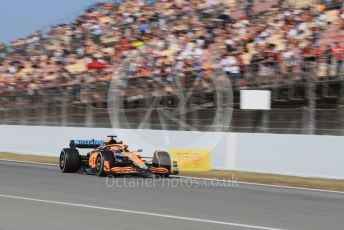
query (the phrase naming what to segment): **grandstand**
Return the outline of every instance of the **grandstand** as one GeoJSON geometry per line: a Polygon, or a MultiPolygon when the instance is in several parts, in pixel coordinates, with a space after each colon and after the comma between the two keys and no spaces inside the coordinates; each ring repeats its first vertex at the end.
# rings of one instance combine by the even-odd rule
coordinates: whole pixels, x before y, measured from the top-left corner
{"type": "MultiPolygon", "coordinates": [[[[202,108],[183,118],[199,130],[215,130],[226,131],[344,135],[344,66],[344,6],[342,1],[328,0],[281,1],[277,0],[175,0],[171,1],[153,0],[128,0],[109,3],[98,3],[89,8],[71,23],[54,25],[46,32],[37,31],[27,37],[13,41],[9,45],[0,45],[0,120],[3,124],[50,125],[107,127],[111,125],[107,109],[107,93],[112,79],[119,78],[118,69],[128,57],[132,58],[125,68],[121,81],[129,90],[120,95],[129,127],[137,128],[141,112],[147,107],[147,96],[156,93],[162,98],[161,106],[176,109],[177,79],[182,83],[182,90],[188,91],[197,78],[202,83],[195,89],[194,98],[204,104],[211,102],[215,93],[211,81],[217,77],[215,70],[220,70],[232,83],[234,99],[234,109],[232,123],[224,128],[212,127],[211,117],[214,112],[213,106],[202,108]],[[272,110],[264,112],[239,110],[239,89],[267,89],[272,91],[272,110]]],[[[155,129],[181,129],[172,120],[164,127],[158,123],[158,115],[152,115],[149,127],[155,129]]]]}

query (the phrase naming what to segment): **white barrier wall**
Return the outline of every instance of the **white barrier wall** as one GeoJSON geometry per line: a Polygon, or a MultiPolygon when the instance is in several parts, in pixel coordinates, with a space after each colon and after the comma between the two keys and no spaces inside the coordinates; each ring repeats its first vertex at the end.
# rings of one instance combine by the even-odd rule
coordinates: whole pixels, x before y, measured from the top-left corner
{"type": "Polygon", "coordinates": [[[173,131],[143,130],[131,130],[99,128],[50,127],[28,126],[0,126],[0,151],[26,154],[58,156],[61,149],[69,146],[70,139],[99,139],[111,134],[116,134],[128,144],[132,150],[143,149],[146,156],[151,156],[156,149],[166,150],[174,148],[212,149],[212,169],[218,169],[239,170],[243,171],[273,173],[291,175],[329,178],[344,179],[344,137],[328,136],[298,135],[270,134],[235,133],[208,133],[173,131]]]}

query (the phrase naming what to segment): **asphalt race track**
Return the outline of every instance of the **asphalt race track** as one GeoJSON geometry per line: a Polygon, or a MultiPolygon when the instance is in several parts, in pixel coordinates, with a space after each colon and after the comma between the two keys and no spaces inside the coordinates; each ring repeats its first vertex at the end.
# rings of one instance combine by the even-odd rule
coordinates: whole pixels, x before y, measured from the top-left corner
{"type": "Polygon", "coordinates": [[[247,185],[227,184],[180,179],[122,178],[109,179],[77,174],[62,174],[56,166],[30,164],[0,161],[0,229],[13,230],[21,229],[32,230],[55,229],[112,229],[173,230],[177,229],[194,230],[210,230],[224,229],[228,230],[269,229],[290,229],[317,230],[344,229],[344,194],[247,185]]]}

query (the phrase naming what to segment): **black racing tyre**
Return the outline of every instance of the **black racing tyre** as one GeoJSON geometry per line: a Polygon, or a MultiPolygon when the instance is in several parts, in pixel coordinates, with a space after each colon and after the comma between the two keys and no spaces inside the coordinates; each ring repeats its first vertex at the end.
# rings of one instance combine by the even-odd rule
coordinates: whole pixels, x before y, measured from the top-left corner
{"type": "MultiPolygon", "coordinates": [[[[171,160],[170,156],[168,152],[161,151],[158,151],[154,152],[152,164],[153,167],[160,167],[165,168],[170,172],[167,174],[163,174],[159,176],[162,176],[167,177],[170,175],[171,171],[171,160]]],[[[159,175],[158,173],[157,175],[159,175]]]]}
{"type": "Polygon", "coordinates": [[[96,175],[100,177],[103,177],[111,173],[111,172],[104,171],[104,162],[107,161],[109,162],[110,171],[113,166],[114,162],[114,156],[112,151],[102,151],[100,152],[99,153],[96,162],[96,175]]]}
{"type": "Polygon", "coordinates": [[[59,160],[59,164],[60,170],[64,173],[73,173],[77,172],[80,166],[80,157],[79,153],[77,149],[67,148],[66,148],[61,151],[61,152],[59,160]]]}

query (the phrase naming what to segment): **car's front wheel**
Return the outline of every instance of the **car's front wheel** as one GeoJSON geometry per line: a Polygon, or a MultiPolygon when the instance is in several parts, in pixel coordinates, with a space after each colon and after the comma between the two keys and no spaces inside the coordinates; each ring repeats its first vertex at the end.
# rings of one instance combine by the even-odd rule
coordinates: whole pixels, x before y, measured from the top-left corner
{"type": "Polygon", "coordinates": [[[153,160],[152,165],[154,167],[164,168],[168,170],[168,173],[160,174],[156,174],[156,175],[164,177],[169,177],[169,176],[171,172],[171,160],[170,156],[168,152],[160,151],[156,151],[153,156],[153,160]]]}
{"type": "Polygon", "coordinates": [[[111,169],[113,166],[113,160],[114,162],[113,153],[110,151],[103,151],[99,153],[96,160],[96,174],[101,177],[105,176],[111,173],[111,169]],[[106,168],[105,166],[106,163],[106,168]]]}

